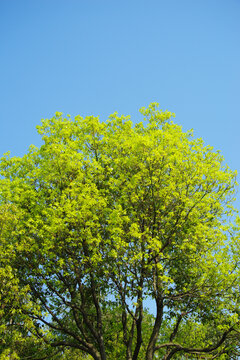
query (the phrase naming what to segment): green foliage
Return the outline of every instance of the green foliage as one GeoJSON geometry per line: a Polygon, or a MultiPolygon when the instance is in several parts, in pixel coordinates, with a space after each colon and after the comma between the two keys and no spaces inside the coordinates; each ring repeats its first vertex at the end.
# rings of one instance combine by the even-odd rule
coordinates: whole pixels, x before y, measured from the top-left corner
{"type": "Polygon", "coordinates": [[[7,154],[1,159],[0,210],[1,239],[0,272],[2,306],[0,310],[2,340],[2,360],[8,350],[15,348],[16,358],[24,359],[23,352],[31,351],[29,358],[37,359],[41,351],[47,359],[93,358],[97,360],[114,359],[189,359],[206,358],[233,359],[239,347],[239,245],[238,222],[234,228],[229,222],[235,211],[232,205],[237,175],[226,166],[220,153],[205,145],[202,139],[194,139],[191,131],[185,133],[171,119],[175,114],[158,110],[157,104],[152,104],[146,109],[142,107],[143,122],[133,124],[128,116],[111,115],[105,123],[93,116],[69,118],[57,112],[51,120],[44,120],[38,130],[44,144],[39,148],[32,146],[23,158],[11,157],[7,154]],[[156,306],[156,317],[151,316],[144,308],[144,301],[152,298],[156,306]]]}

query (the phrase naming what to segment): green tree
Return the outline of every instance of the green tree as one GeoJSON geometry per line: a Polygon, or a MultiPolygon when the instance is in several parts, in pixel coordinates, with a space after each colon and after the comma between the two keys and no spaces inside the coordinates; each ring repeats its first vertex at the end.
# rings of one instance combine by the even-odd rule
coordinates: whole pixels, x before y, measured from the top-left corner
{"type": "MultiPolygon", "coordinates": [[[[57,351],[67,358],[73,358],[73,354],[85,354],[96,360],[115,359],[135,360],[140,359],[235,359],[239,344],[239,236],[230,221],[235,209],[232,205],[237,175],[225,165],[219,152],[215,152],[200,139],[194,139],[191,131],[185,132],[170,119],[175,115],[158,109],[158,104],[152,104],[146,109],[142,107],[143,122],[133,124],[128,116],[111,115],[105,123],[93,116],[65,118],[58,112],[51,120],[44,120],[37,130],[42,136],[43,144],[39,149],[31,145],[28,153],[21,158],[5,155],[1,161],[0,199],[1,209],[1,253],[0,258],[3,304],[1,310],[3,334],[7,334],[6,326],[39,346],[45,346],[45,358],[54,358],[52,351],[57,351]],[[146,299],[152,299],[155,305],[156,316],[149,315],[144,306],[146,299]],[[20,320],[9,323],[18,316],[20,320]]],[[[32,359],[40,358],[39,353],[32,351],[32,359]]]]}

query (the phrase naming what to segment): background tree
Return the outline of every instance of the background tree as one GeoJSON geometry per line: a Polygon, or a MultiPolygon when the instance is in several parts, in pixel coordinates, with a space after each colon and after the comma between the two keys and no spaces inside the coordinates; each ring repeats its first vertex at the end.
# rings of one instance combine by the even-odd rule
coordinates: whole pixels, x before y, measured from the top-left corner
{"type": "Polygon", "coordinates": [[[239,345],[239,292],[238,237],[233,232],[229,220],[234,211],[232,205],[236,173],[225,166],[220,152],[215,152],[200,139],[194,139],[191,131],[184,133],[180,127],[171,121],[172,113],[159,111],[155,103],[146,108],[140,109],[145,121],[133,125],[128,116],[111,115],[106,123],[93,116],[83,118],[77,115],[74,120],[57,113],[51,120],[45,120],[38,128],[44,143],[39,149],[31,146],[28,153],[21,158],[12,158],[7,154],[1,160],[1,209],[5,211],[6,217],[11,216],[15,219],[11,226],[6,225],[1,236],[1,266],[10,267],[12,274],[10,285],[3,284],[6,305],[13,297],[15,282],[24,295],[11,309],[17,308],[31,337],[58,351],[80,351],[91,356],[95,360],[118,359],[134,360],[139,359],[204,358],[209,359],[234,357],[239,345]],[[156,311],[154,318],[144,308],[144,301],[151,298],[154,302],[156,311]],[[6,292],[6,286],[13,286],[13,292],[6,292]]]}

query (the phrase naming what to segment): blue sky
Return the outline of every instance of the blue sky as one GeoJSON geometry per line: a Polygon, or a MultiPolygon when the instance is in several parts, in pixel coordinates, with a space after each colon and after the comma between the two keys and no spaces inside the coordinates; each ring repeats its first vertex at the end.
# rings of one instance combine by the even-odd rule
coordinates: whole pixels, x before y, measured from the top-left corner
{"type": "Polygon", "coordinates": [[[34,127],[44,118],[49,118],[58,110],[66,114],[97,115],[103,120],[114,111],[131,115],[134,121],[140,118],[138,109],[154,101],[159,102],[162,109],[167,109],[176,113],[176,121],[186,130],[193,127],[196,137],[201,137],[216,149],[220,149],[230,167],[240,172],[240,118],[239,113],[240,85],[240,0],[164,0],[120,0],[0,0],[0,90],[1,112],[0,155],[9,150],[14,155],[23,156],[30,144],[40,145],[40,139],[34,127]]]}

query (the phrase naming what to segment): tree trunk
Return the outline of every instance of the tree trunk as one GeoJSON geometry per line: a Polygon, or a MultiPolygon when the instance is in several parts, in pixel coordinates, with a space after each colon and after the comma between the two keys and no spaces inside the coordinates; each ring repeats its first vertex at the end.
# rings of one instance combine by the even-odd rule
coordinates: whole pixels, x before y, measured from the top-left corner
{"type": "Polygon", "coordinates": [[[145,360],[153,360],[154,353],[155,351],[155,345],[158,337],[162,322],[163,310],[163,302],[161,298],[159,297],[156,298],[157,312],[155,322],[151,336],[149,342],[146,354],[145,360]]]}

